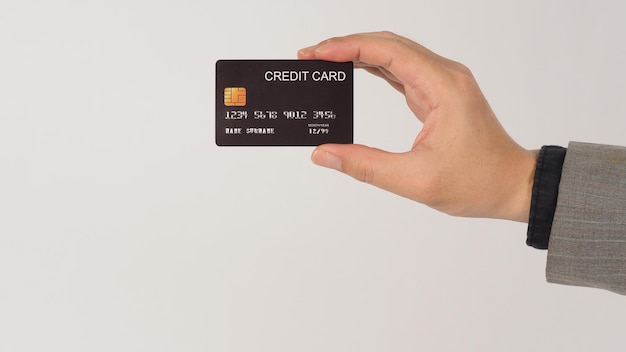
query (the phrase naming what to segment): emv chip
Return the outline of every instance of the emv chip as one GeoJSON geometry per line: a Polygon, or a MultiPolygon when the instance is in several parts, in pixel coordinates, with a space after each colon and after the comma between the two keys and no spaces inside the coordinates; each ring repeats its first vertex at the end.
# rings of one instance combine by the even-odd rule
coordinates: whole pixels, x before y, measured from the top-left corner
{"type": "Polygon", "coordinates": [[[224,89],[224,106],[246,106],[246,88],[242,87],[228,87],[224,89]]]}

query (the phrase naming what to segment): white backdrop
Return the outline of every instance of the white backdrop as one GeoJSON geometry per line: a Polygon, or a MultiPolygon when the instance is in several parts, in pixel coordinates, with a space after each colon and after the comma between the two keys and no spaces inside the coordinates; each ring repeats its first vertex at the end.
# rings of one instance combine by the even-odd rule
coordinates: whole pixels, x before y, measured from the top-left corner
{"type": "MultiPolygon", "coordinates": [[[[0,351],[209,351],[213,352],[350,351],[622,351],[626,298],[605,291],[545,284],[545,252],[524,246],[526,225],[494,220],[453,218],[309,163],[310,148],[218,148],[214,142],[214,64],[220,58],[295,58],[297,50],[331,36],[386,29],[402,34],[470,67],[506,129],[523,147],[537,148],[544,144],[564,144],[572,140],[625,145],[626,43],[625,5],[617,1],[554,1],[438,0],[365,2],[322,0],[304,3],[291,0],[241,1],[0,1],[0,351]]],[[[355,81],[355,141],[395,151],[407,150],[420,127],[400,96],[382,81],[357,70],[355,81]]]]}

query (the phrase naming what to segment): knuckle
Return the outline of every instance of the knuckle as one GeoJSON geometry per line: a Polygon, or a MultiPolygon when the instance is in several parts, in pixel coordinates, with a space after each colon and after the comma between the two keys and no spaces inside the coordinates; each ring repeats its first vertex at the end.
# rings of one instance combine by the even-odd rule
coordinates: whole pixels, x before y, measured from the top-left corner
{"type": "Polygon", "coordinates": [[[468,77],[473,77],[473,75],[470,69],[466,65],[457,62],[456,65],[455,69],[463,76],[468,77]]]}
{"type": "Polygon", "coordinates": [[[374,168],[370,160],[366,159],[362,159],[356,164],[353,175],[354,178],[362,182],[372,184],[374,181],[374,177],[375,173],[374,168]]]}
{"type": "Polygon", "coordinates": [[[394,32],[387,30],[384,30],[379,32],[379,34],[383,37],[391,38],[395,38],[398,37],[394,32]]]}
{"type": "Polygon", "coordinates": [[[454,71],[454,76],[457,83],[458,84],[464,87],[472,87],[472,88],[476,86],[476,82],[473,74],[471,70],[466,66],[462,64],[458,64],[454,71]]]}

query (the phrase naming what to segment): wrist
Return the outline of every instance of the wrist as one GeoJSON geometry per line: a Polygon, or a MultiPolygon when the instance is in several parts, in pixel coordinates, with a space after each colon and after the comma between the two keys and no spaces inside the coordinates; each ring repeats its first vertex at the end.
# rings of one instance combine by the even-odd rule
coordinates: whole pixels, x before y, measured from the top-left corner
{"type": "Polygon", "coordinates": [[[506,219],[521,222],[528,222],[530,212],[534,180],[539,150],[524,150],[516,157],[512,159],[508,176],[512,182],[509,185],[510,189],[503,191],[509,194],[509,200],[503,204],[508,204],[504,209],[505,213],[500,217],[506,219]]]}

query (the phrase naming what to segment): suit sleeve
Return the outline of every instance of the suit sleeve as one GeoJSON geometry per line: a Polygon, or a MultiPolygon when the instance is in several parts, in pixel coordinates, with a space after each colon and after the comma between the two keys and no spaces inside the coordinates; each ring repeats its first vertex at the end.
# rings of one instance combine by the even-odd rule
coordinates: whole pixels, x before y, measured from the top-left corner
{"type": "Polygon", "coordinates": [[[546,273],[548,282],[605,289],[621,294],[626,294],[626,148],[623,147],[571,142],[568,147],[563,166],[557,202],[549,240],[546,273]]]}

